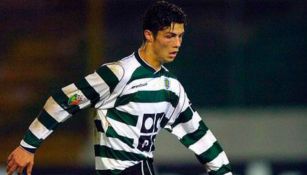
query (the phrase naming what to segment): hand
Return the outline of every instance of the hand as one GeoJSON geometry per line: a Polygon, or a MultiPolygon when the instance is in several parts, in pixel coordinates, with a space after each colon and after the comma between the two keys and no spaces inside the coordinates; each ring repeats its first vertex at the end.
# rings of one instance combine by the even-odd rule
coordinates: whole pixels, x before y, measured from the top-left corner
{"type": "Polygon", "coordinates": [[[29,152],[20,146],[19,146],[8,156],[7,167],[7,174],[10,175],[12,175],[17,169],[18,175],[21,175],[25,167],[28,175],[31,175],[32,170],[34,163],[34,154],[29,152]]]}

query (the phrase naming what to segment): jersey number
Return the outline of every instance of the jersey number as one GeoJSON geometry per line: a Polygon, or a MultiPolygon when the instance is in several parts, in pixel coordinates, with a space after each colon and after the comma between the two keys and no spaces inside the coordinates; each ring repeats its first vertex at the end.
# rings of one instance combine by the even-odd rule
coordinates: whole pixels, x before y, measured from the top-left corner
{"type": "Polygon", "coordinates": [[[154,148],[154,143],[157,132],[158,131],[160,127],[160,123],[165,114],[163,113],[158,113],[156,114],[144,114],[143,117],[142,125],[141,130],[141,135],[138,142],[138,147],[137,147],[139,150],[149,152],[154,151],[155,147],[154,148]]]}

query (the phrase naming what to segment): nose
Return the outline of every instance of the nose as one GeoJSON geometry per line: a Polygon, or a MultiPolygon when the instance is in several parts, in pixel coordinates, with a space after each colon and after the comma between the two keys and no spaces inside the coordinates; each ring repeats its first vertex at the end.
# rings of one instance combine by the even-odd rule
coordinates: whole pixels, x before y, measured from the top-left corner
{"type": "Polygon", "coordinates": [[[182,42],[182,38],[180,37],[175,37],[175,46],[174,44],[175,48],[179,48],[180,47],[182,42]]]}

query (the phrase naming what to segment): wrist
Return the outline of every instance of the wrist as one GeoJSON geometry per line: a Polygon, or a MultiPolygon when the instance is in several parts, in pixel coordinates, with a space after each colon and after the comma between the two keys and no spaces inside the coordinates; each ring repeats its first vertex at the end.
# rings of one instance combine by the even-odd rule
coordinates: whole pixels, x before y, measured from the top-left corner
{"type": "Polygon", "coordinates": [[[19,145],[20,148],[25,151],[29,153],[30,154],[35,154],[36,149],[33,149],[25,147],[21,145],[19,145]]]}

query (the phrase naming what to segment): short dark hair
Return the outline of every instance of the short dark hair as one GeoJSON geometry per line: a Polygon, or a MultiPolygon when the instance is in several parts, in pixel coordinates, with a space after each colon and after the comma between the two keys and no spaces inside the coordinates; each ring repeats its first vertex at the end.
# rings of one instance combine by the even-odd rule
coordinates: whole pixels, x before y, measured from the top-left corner
{"type": "Polygon", "coordinates": [[[143,17],[143,31],[146,30],[150,30],[153,34],[155,37],[159,30],[163,30],[166,27],[170,27],[173,22],[178,23],[182,23],[186,26],[187,22],[187,18],[185,12],[179,7],[174,4],[164,1],[156,1],[152,6],[148,8],[143,17]]]}

